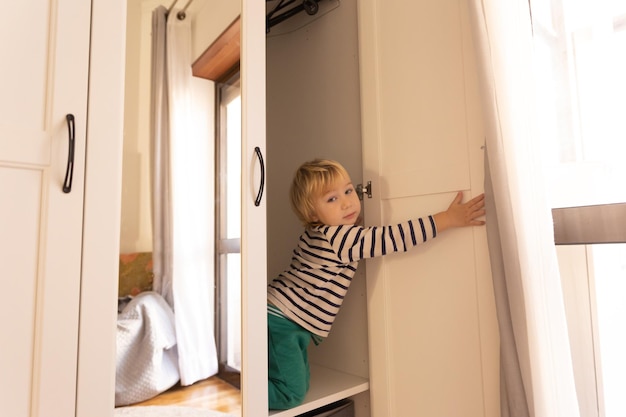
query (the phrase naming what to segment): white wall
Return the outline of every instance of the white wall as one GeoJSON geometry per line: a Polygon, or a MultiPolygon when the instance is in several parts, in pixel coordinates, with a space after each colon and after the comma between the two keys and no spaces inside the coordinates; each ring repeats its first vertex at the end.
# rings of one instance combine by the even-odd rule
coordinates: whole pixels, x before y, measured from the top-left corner
{"type": "Polygon", "coordinates": [[[150,81],[150,41],[151,15],[149,11],[157,6],[159,2],[152,0],[149,5],[139,1],[128,0],[127,6],[126,69],[125,81],[124,132],[122,186],[122,199],[120,249],[122,253],[151,250],[152,242],[149,191],[149,119],[150,101],[149,97],[150,81]]]}

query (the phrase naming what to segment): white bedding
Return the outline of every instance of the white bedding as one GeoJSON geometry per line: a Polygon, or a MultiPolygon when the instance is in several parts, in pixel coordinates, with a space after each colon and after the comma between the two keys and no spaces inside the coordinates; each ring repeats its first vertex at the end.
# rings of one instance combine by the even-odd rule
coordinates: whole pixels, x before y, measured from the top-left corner
{"type": "Polygon", "coordinates": [[[116,393],[115,398],[115,405],[120,406],[140,402],[151,398],[175,385],[180,379],[176,341],[174,313],[161,295],[154,292],[143,292],[130,300],[118,314],[117,329],[116,393]]]}

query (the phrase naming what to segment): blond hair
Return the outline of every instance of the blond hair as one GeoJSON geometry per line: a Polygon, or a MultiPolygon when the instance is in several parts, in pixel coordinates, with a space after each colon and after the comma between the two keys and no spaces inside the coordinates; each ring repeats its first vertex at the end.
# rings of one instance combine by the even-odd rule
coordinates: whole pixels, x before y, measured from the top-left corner
{"type": "Polygon", "coordinates": [[[305,227],[309,228],[322,225],[316,218],[314,206],[314,201],[325,193],[331,186],[336,181],[342,178],[349,178],[349,174],[341,164],[332,160],[317,159],[303,163],[297,170],[291,185],[290,194],[291,204],[294,211],[305,227]]]}

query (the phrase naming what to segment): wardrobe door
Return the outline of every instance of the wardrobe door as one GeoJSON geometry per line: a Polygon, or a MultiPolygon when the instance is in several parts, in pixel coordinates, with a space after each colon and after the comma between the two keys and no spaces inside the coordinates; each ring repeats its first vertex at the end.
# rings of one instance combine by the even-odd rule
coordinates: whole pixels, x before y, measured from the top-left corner
{"type": "Polygon", "coordinates": [[[0,70],[0,206],[0,275],[5,296],[0,308],[5,336],[0,361],[0,401],[3,407],[3,415],[19,417],[66,417],[75,415],[79,298],[82,234],[84,168],[90,12],[90,2],[75,0],[24,0],[12,3],[6,10],[9,14],[0,28],[0,55],[4,58],[0,70]]]}
{"type": "Polygon", "coordinates": [[[267,273],[266,246],[266,200],[265,167],[267,163],[265,147],[265,3],[256,0],[242,0],[241,59],[240,65],[242,102],[242,232],[241,243],[242,265],[242,367],[241,381],[243,417],[254,417],[267,415],[268,405],[267,382],[267,345],[266,300],[267,273]]]}
{"type": "MultiPolygon", "coordinates": [[[[372,181],[373,199],[364,199],[367,224],[389,224],[446,210],[458,190],[463,190],[466,200],[483,192],[483,132],[467,9],[463,1],[455,0],[405,2],[398,0],[359,0],[359,19],[364,181],[372,181]]],[[[484,227],[449,230],[424,246],[403,254],[367,261],[367,285],[370,352],[370,381],[373,417],[417,415],[482,417],[499,415],[498,336],[484,227]]]]}

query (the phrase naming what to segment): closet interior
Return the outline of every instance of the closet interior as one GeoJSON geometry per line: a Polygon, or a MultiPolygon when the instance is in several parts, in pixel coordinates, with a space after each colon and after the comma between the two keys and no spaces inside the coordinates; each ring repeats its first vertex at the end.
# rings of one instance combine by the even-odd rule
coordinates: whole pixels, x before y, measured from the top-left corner
{"type": "MultiPolygon", "coordinates": [[[[358,43],[355,1],[324,0],[319,2],[319,9],[315,15],[299,14],[271,28],[266,36],[267,124],[267,174],[268,178],[267,223],[268,281],[288,267],[292,251],[303,228],[290,207],[288,192],[293,174],[299,165],[314,158],[325,158],[338,160],[346,167],[355,185],[362,182],[361,127],[359,93],[358,43]]],[[[328,338],[318,346],[309,346],[309,359],[311,363],[311,387],[304,404],[296,409],[269,413],[273,416],[295,416],[348,397],[354,401],[356,417],[369,417],[369,382],[365,266],[362,261],[338,317],[328,338]]]]}

